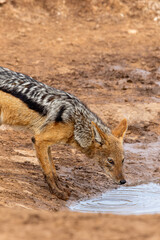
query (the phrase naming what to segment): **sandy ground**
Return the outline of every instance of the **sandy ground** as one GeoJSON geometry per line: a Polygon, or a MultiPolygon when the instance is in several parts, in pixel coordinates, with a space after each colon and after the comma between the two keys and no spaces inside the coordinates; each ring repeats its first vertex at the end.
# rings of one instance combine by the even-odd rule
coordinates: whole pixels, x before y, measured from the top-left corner
{"type": "MultiPolygon", "coordinates": [[[[80,98],[112,128],[125,117],[129,120],[129,126],[125,141],[125,162],[124,171],[128,185],[133,185],[150,182],[160,182],[160,90],[160,17],[159,13],[160,7],[159,1],[108,1],[53,1],[49,0],[45,1],[27,0],[0,0],[0,65],[16,71],[22,72],[50,85],[69,92],[80,98]]],[[[42,239],[52,239],[55,235],[57,239],[159,239],[160,215],[140,216],[123,216],[71,213],[66,208],[66,202],[61,200],[50,194],[47,184],[45,183],[32,146],[30,133],[16,131],[4,126],[0,126],[0,142],[1,146],[0,163],[0,209],[1,213],[0,222],[1,226],[0,239],[42,239]]],[[[61,182],[66,182],[72,190],[69,203],[78,199],[89,197],[115,187],[111,179],[107,178],[99,166],[71,147],[65,146],[53,146],[52,153],[61,182]]]]}

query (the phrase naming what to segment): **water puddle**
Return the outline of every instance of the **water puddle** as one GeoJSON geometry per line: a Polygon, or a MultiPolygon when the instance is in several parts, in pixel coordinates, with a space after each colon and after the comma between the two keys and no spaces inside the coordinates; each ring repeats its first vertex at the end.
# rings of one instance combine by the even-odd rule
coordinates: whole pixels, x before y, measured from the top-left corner
{"type": "Polygon", "coordinates": [[[149,214],[160,213],[160,184],[152,183],[148,183],[150,184],[144,184],[136,186],[127,186],[129,187],[122,186],[117,189],[111,190],[104,193],[100,196],[87,200],[81,201],[72,205],[69,207],[71,211],[81,212],[102,213],[107,213],[127,215],[132,214],[136,215],[139,214],[149,214]]]}

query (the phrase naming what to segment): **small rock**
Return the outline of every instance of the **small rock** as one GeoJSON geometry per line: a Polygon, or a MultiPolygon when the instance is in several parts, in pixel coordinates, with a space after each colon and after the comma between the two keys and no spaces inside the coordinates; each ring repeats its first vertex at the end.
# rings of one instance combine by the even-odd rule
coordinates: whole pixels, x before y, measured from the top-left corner
{"type": "Polygon", "coordinates": [[[129,29],[128,32],[130,34],[136,34],[138,31],[135,29],[129,29]]]}
{"type": "Polygon", "coordinates": [[[124,15],[123,12],[122,14],[121,12],[120,15],[123,19],[124,15]]]}
{"type": "Polygon", "coordinates": [[[60,38],[57,38],[58,43],[59,42],[63,41],[63,38],[59,37],[60,38]]]}

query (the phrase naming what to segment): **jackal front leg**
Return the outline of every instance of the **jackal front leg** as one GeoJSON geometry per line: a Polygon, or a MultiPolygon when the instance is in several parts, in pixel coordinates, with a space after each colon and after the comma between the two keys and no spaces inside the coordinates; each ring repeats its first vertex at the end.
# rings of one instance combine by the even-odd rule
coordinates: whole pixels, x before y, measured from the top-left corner
{"type": "Polygon", "coordinates": [[[48,154],[50,163],[54,176],[55,182],[58,188],[62,190],[62,191],[66,191],[68,194],[69,195],[70,195],[70,191],[68,186],[67,185],[66,183],[66,187],[63,187],[60,182],[59,177],[57,175],[54,163],[52,158],[51,151],[51,147],[48,147],[48,154]]]}
{"type": "Polygon", "coordinates": [[[37,157],[39,161],[41,166],[46,180],[52,193],[56,195],[59,198],[65,200],[67,200],[69,196],[68,195],[66,192],[58,188],[57,183],[57,176],[55,171],[55,167],[51,166],[49,159],[48,150],[48,144],[44,141],[39,141],[35,140],[35,146],[37,157]]]}

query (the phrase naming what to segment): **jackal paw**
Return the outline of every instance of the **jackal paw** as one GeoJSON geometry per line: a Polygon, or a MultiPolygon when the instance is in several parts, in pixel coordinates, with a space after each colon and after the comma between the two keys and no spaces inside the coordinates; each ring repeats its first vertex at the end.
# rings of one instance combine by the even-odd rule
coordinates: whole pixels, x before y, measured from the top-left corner
{"type": "Polygon", "coordinates": [[[47,183],[49,187],[51,193],[56,195],[59,198],[63,200],[68,200],[70,195],[70,192],[69,188],[66,188],[61,185],[59,178],[55,177],[55,176],[52,178],[48,177],[44,175],[45,179],[45,180],[47,183]]]}
{"type": "Polygon", "coordinates": [[[59,190],[64,193],[68,195],[68,199],[70,197],[71,193],[70,189],[61,185],[59,182],[57,185],[56,183],[58,190],[59,190]]]}
{"type": "Polygon", "coordinates": [[[65,186],[62,185],[60,181],[60,178],[56,176],[56,178],[54,178],[57,188],[64,192],[66,192],[70,197],[71,192],[68,185],[65,183],[65,186]]]}
{"type": "Polygon", "coordinates": [[[65,201],[69,199],[70,194],[67,193],[69,192],[62,191],[56,188],[56,189],[49,186],[50,192],[55,195],[60,199],[65,200],[65,201]]]}

